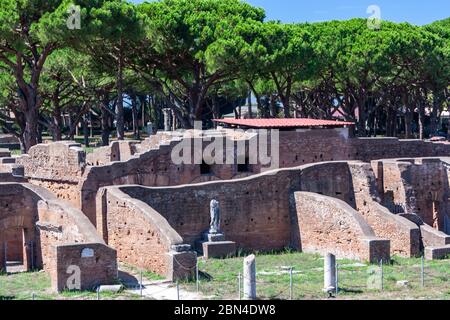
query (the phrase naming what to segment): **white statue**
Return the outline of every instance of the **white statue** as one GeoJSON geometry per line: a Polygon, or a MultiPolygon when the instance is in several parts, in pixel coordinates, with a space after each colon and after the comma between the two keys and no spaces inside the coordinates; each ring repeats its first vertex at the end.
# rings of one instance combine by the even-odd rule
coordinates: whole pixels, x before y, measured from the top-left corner
{"type": "Polygon", "coordinates": [[[209,233],[212,234],[219,234],[220,232],[220,213],[219,202],[216,200],[212,200],[210,204],[210,217],[211,219],[209,233]]]}

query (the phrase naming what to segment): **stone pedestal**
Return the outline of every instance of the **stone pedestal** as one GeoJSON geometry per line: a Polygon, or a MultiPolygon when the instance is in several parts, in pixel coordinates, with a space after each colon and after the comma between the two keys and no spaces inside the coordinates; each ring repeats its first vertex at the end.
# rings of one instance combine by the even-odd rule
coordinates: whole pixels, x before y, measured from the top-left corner
{"type": "Polygon", "coordinates": [[[225,235],[220,233],[218,234],[212,234],[206,233],[202,235],[202,240],[196,243],[196,249],[207,259],[214,258],[218,258],[216,259],[231,257],[235,255],[236,251],[236,243],[231,241],[225,241],[225,235]]]}
{"type": "Polygon", "coordinates": [[[244,280],[243,278],[244,286],[244,300],[255,300],[256,298],[256,259],[255,255],[251,255],[244,259],[244,280]]]}

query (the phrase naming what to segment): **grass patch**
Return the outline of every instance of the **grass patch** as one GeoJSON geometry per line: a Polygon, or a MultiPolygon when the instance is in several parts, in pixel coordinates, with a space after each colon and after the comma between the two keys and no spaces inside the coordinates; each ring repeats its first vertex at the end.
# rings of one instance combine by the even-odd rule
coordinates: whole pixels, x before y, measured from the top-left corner
{"type": "MultiPolygon", "coordinates": [[[[392,263],[383,266],[384,291],[368,288],[370,277],[374,280],[382,279],[377,265],[363,265],[359,262],[346,259],[338,260],[340,292],[337,299],[450,299],[448,287],[448,280],[450,276],[450,260],[426,261],[425,266],[425,288],[421,287],[420,273],[421,267],[421,259],[410,259],[394,257],[392,263]],[[407,280],[410,284],[409,288],[397,288],[397,281],[407,280]]],[[[265,300],[289,298],[289,289],[290,277],[285,267],[293,267],[293,298],[297,300],[308,299],[327,299],[326,295],[322,292],[323,286],[323,258],[318,255],[285,251],[268,254],[257,254],[256,262],[257,268],[257,293],[259,298],[265,300]]],[[[199,260],[200,280],[200,290],[205,297],[212,299],[229,299],[233,300],[238,298],[238,275],[243,269],[243,258],[241,256],[236,258],[223,260],[199,260]]],[[[195,291],[197,286],[194,281],[181,283],[184,290],[195,291]]]]}
{"type": "MultiPolygon", "coordinates": [[[[7,275],[5,274],[0,275],[0,300],[32,300],[33,298],[36,300],[97,300],[97,293],[94,291],[65,291],[60,293],[56,293],[51,290],[51,283],[50,276],[44,272],[27,272],[7,275]]],[[[121,292],[117,294],[110,292],[103,292],[99,295],[101,300],[131,300],[141,298],[126,292],[121,292]]]]}

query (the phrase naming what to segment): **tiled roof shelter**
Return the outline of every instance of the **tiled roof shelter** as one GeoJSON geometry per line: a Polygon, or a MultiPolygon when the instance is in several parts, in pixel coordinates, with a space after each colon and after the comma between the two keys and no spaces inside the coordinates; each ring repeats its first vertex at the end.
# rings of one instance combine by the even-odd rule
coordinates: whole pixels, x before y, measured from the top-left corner
{"type": "Polygon", "coordinates": [[[233,127],[240,127],[262,129],[285,129],[308,128],[320,127],[333,128],[346,127],[350,126],[354,126],[354,122],[348,122],[328,120],[322,120],[303,118],[297,118],[293,119],[216,119],[212,121],[220,124],[227,125],[233,127]]]}

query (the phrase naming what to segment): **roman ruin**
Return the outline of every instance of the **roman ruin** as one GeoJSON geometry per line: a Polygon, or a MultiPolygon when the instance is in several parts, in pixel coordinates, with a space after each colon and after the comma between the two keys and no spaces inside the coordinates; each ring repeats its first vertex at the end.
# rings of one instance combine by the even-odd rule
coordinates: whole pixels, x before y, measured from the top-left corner
{"type": "Polygon", "coordinates": [[[26,270],[42,269],[51,275],[54,290],[67,290],[71,275],[79,271],[82,276],[78,289],[88,289],[100,284],[113,284],[118,275],[118,261],[160,274],[171,280],[192,277],[198,257],[206,247],[206,256],[227,256],[239,249],[247,251],[268,251],[289,248],[370,262],[389,261],[392,256],[415,257],[425,253],[426,259],[441,259],[450,253],[450,215],[448,206],[450,177],[450,143],[390,138],[355,138],[352,133],[352,125],[335,123],[297,127],[293,129],[278,128],[277,157],[273,153],[273,140],[257,131],[220,127],[216,130],[202,132],[190,131],[182,133],[167,131],[159,132],[142,141],[116,141],[87,155],[76,142],[58,142],[35,145],[26,155],[12,156],[7,149],[0,150],[0,269],[5,270],[8,261],[21,261],[26,270]],[[227,161],[220,165],[208,159],[177,164],[172,161],[175,154],[187,158],[195,158],[196,148],[189,154],[179,155],[180,145],[187,140],[193,144],[198,143],[202,155],[218,154],[217,146],[222,146],[220,157],[227,161]],[[254,156],[251,145],[261,145],[263,139],[268,143],[268,156],[278,161],[278,168],[272,169],[265,163],[250,161],[254,156]],[[211,211],[221,220],[211,225],[211,211]],[[217,147],[211,154],[211,145],[217,147]]]}

